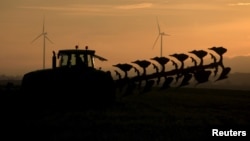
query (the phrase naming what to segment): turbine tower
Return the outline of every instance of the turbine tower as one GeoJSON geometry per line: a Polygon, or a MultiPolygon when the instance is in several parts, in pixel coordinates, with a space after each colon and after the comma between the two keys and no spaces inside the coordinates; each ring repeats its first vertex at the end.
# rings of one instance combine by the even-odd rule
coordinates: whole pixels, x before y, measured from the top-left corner
{"type": "Polygon", "coordinates": [[[161,39],[160,44],[160,57],[162,57],[163,47],[163,36],[169,36],[171,35],[167,34],[166,33],[161,31],[160,26],[158,21],[158,17],[156,20],[157,20],[158,31],[159,31],[158,35],[154,43],[153,48],[154,48],[160,36],[161,39]]]}
{"type": "Polygon", "coordinates": [[[46,42],[45,44],[46,38],[50,43],[54,44],[53,43],[47,36],[47,32],[45,30],[45,18],[43,18],[43,24],[42,33],[37,36],[31,43],[32,43],[42,36],[43,36],[43,69],[45,69],[45,48],[46,42]]]}

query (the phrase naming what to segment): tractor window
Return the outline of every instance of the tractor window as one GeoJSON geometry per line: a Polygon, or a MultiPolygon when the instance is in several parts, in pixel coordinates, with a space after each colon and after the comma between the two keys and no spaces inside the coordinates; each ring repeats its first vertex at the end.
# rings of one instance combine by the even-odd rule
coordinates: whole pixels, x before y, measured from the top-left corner
{"type": "Polygon", "coordinates": [[[87,58],[88,62],[87,63],[89,67],[94,67],[92,57],[91,55],[88,55],[88,60],[87,58]]]}
{"type": "Polygon", "coordinates": [[[74,66],[78,64],[81,64],[79,65],[83,64],[84,60],[83,54],[79,55],[73,54],[67,55],[69,54],[62,54],[60,58],[60,64],[61,68],[63,66],[74,66]]]}
{"type": "Polygon", "coordinates": [[[77,66],[75,65],[83,66],[94,67],[94,61],[92,55],[89,55],[88,53],[88,55],[84,57],[84,54],[61,54],[60,57],[60,67],[66,66],[70,67],[71,66],[77,66]]]}
{"type": "Polygon", "coordinates": [[[94,57],[92,57],[93,67],[95,66],[95,61],[94,57]]]}
{"type": "Polygon", "coordinates": [[[71,66],[75,66],[76,64],[76,55],[75,54],[71,54],[71,66]]]}
{"type": "Polygon", "coordinates": [[[72,54],[72,58],[71,56],[72,59],[71,64],[72,66],[77,65],[82,66],[84,63],[84,57],[83,56],[85,55],[81,54],[72,54]]]}
{"type": "Polygon", "coordinates": [[[65,55],[61,55],[60,60],[60,64],[59,62],[61,68],[62,65],[63,66],[67,66],[69,58],[68,55],[64,54],[65,55]]]}

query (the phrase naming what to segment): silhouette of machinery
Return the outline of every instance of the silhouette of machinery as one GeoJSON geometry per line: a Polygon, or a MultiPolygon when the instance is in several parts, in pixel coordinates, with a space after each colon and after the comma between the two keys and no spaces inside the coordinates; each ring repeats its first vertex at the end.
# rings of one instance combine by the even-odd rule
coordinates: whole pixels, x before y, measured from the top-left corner
{"type": "Polygon", "coordinates": [[[166,89],[170,87],[175,77],[175,86],[182,87],[190,84],[192,77],[196,80],[198,84],[208,82],[212,71],[214,71],[214,77],[217,77],[215,81],[226,79],[231,69],[230,67],[224,67],[223,60],[223,54],[226,53],[227,49],[223,47],[213,47],[208,49],[217,54],[220,57],[218,59],[213,53],[209,53],[213,62],[209,64],[204,64],[204,57],[207,56],[208,52],[204,50],[195,50],[188,52],[196,56],[193,57],[183,53],[168,55],[175,60],[164,57],[158,57],[150,58],[150,60],[137,60],[129,63],[119,63],[112,66],[119,69],[124,73],[115,70],[115,75],[117,75],[118,79],[113,79],[110,71],[105,71],[95,68],[94,59],[104,61],[108,60],[95,54],[95,50],[89,50],[88,47],[82,50],[77,47],[74,49],[60,50],[57,54],[53,51],[52,62],[52,68],[34,71],[25,74],[22,81],[22,91],[24,95],[29,97],[26,99],[32,99],[34,106],[39,99],[39,101],[43,100],[43,104],[37,103],[41,105],[45,105],[44,103],[51,103],[48,105],[63,103],[58,105],[64,105],[70,103],[88,105],[106,105],[114,102],[116,98],[116,92],[123,93],[122,97],[127,96],[132,94],[136,87],[140,93],[144,93],[150,91],[155,84],[160,85],[160,89],[166,89]],[[170,70],[166,70],[166,66],[168,62],[172,62],[174,69],[170,70]],[[185,66],[185,62],[189,57],[194,65],[192,66],[185,66]],[[132,68],[137,75],[129,77],[129,72],[132,68]],[[151,63],[155,72],[151,73],[146,71],[150,67],[151,63]],[[159,66],[158,66],[152,61],[156,61],[159,66]],[[177,84],[178,80],[181,80],[180,84],[177,84]],[[199,59],[199,65],[197,60],[195,59],[199,59]],[[161,84],[159,82],[163,80],[161,84]]]}
{"type": "Polygon", "coordinates": [[[192,82],[195,86],[209,81],[213,81],[215,77],[216,81],[226,79],[231,69],[230,67],[224,67],[223,60],[223,54],[228,50],[223,47],[211,47],[208,51],[202,50],[196,50],[187,52],[194,55],[193,57],[188,55],[184,53],[176,53],[168,56],[175,58],[173,59],[175,60],[164,57],[158,57],[150,58],[150,60],[138,60],[131,62],[132,64],[128,64],[127,63],[114,65],[113,66],[118,68],[124,72],[124,77],[122,78],[121,74],[115,70],[115,72],[119,79],[115,80],[117,88],[127,87],[127,90],[123,96],[126,96],[133,93],[134,88],[139,88],[139,92],[147,92],[151,89],[153,85],[160,85],[160,89],[166,89],[172,86],[175,77],[175,84],[177,87],[181,87],[189,85],[192,82]],[[211,50],[216,53],[214,54],[209,52],[212,60],[212,63],[208,64],[204,64],[204,58],[209,54],[207,53],[211,50]],[[171,61],[175,69],[167,70],[166,68],[166,64],[171,61]],[[133,67],[136,74],[136,76],[128,76],[128,73],[133,67]],[[185,61],[190,58],[193,64],[192,66],[185,65],[185,61]],[[152,64],[154,72],[146,72],[146,69],[152,64]],[[212,70],[214,73],[214,78],[211,78],[212,70]],[[139,65],[137,67],[136,68],[133,64],[134,64],[139,65]],[[141,72],[138,68],[139,66],[142,70],[141,72]],[[146,82],[144,85],[140,82],[146,82]],[[191,81],[195,80],[195,84],[191,81]],[[216,57],[218,54],[219,58],[216,57]],[[153,62],[151,61],[155,61],[158,63],[153,62]],[[219,76],[217,75],[219,72],[219,76]],[[180,83],[178,82],[180,79],[180,83]]]}
{"type": "Polygon", "coordinates": [[[83,104],[87,103],[86,105],[92,104],[95,105],[100,105],[112,103],[115,99],[115,90],[114,81],[109,71],[106,72],[102,70],[95,68],[94,63],[94,58],[102,61],[106,61],[108,60],[95,54],[95,50],[89,50],[87,46],[86,49],[79,50],[77,45],[75,49],[60,50],[57,54],[53,51],[52,64],[52,68],[48,69],[33,71],[25,74],[22,81],[22,91],[24,95],[30,98],[44,100],[44,103],[60,103],[65,104],[70,103],[79,104],[83,104]],[[57,67],[57,62],[60,64],[57,67]]]}

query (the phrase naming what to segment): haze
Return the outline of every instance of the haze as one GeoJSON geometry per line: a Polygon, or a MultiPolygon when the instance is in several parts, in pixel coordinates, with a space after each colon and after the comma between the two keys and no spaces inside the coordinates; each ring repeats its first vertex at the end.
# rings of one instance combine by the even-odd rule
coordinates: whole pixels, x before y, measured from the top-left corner
{"type": "Polygon", "coordinates": [[[46,42],[46,68],[51,68],[51,58],[53,50],[57,51],[60,49],[73,48],[78,44],[82,49],[87,45],[90,49],[94,49],[98,55],[108,58],[109,62],[96,62],[99,63],[105,63],[104,66],[108,66],[116,63],[129,62],[139,59],[147,59],[160,55],[160,46],[159,41],[153,50],[152,48],[155,40],[158,34],[156,19],[158,17],[161,30],[172,36],[164,37],[163,48],[163,55],[166,56],[173,53],[185,53],[191,50],[198,49],[206,49],[213,46],[224,46],[229,51],[224,55],[228,57],[239,56],[248,56],[250,52],[250,18],[250,3],[240,0],[167,0],[121,0],[117,1],[113,0],[108,0],[104,1],[98,0],[93,1],[89,0],[70,0],[51,1],[37,0],[0,0],[0,25],[1,29],[0,36],[0,74],[13,75],[22,75],[26,72],[42,68],[42,58],[43,42],[42,37],[31,44],[31,41],[42,32],[43,17],[45,17],[45,30],[54,44],[46,42]]]}

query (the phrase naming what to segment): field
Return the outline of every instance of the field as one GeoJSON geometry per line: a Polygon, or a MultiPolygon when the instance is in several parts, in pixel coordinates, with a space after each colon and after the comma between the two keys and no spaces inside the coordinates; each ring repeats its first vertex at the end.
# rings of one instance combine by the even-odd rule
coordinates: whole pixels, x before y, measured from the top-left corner
{"type": "MultiPolygon", "coordinates": [[[[83,109],[77,108],[73,109],[49,110],[45,110],[39,113],[35,111],[23,112],[23,109],[13,110],[18,105],[12,104],[7,104],[7,107],[12,107],[10,112],[10,109],[3,113],[8,120],[6,129],[10,134],[9,138],[16,135],[13,133],[20,133],[20,137],[29,138],[33,140],[102,140],[114,140],[125,141],[132,140],[141,141],[192,140],[212,140],[212,129],[215,128],[222,130],[248,130],[247,133],[250,134],[250,114],[249,110],[250,106],[250,91],[231,90],[180,88],[171,88],[163,91],[153,90],[149,93],[132,95],[122,98],[118,98],[115,104],[110,107],[99,109],[83,109]]],[[[6,98],[6,96],[1,99],[6,98]]]]}

